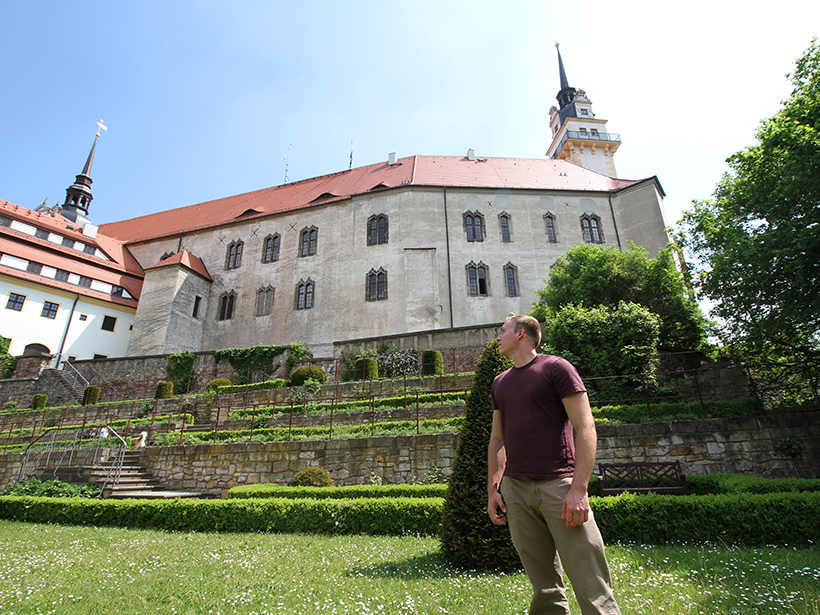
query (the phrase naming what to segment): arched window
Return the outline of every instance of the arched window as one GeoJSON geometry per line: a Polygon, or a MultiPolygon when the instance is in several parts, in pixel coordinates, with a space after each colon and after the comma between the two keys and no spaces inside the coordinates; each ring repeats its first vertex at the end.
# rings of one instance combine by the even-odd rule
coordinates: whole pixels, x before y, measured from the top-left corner
{"type": "Polygon", "coordinates": [[[235,303],[236,293],[233,291],[221,294],[219,302],[218,320],[221,321],[232,319],[235,303]]]}
{"type": "Polygon", "coordinates": [[[300,248],[299,257],[305,257],[315,255],[316,251],[318,234],[318,229],[315,227],[306,228],[301,231],[300,240],[300,248]]]}
{"type": "Polygon", "coordinates": [[[24,356],[43,354],[51,354],[49,348],[42,344],[38,343],[32,343],[25,346],[23,354],[24,356]]]}
{"type": "Polygon", "coordinates": [[[511,297],[518,296],[517,267],[511,263],[507,263],[504,267],[504,273],[507,295],[511,297]]]}
{"type": "Polygon", "coordinates": [[[228,246],[226,257],[226,269],[230,270],[238,268],[241,264],[242,253],[243,249],[243,242],[238,240],[230,243],[228,246]]]}
{"type": "Polygon", "coordinates": [[[511,242],[510,215],[506,213],[502,213],[498,215],[500,225],[502,242],[507,243],[511,242]]]}
{"type": "Polygon", "coordinates": [[[263,316],[271,314],[274,297],[274,288],[270,286],[258,289],[256,296],[256,316],[263,316]]]}
{"type": "Polygon", "coordinates": [[[387,272],[382,268],[377,271],[372,269],[366,276],[366,301],[379,301],[387,299],[387,272]]]}
{"type": "Polygon", "coordinates": [[[557,236],[556,231],[555,218],[554,214],[547,212],[549,213],[544,214],[544,218],[546,226],[547,237],[549,242],[553,243],[557,243],[557,236]]]}
{"type": "Polygon", "coordinates": [[[480,213],[467,211],[463,216],[464,226],[468,243],[469,242],[482,242],[484,238],[484,218],[480,213]]]}
{"type": "Polygon", "coordinates": [[[262,263],[268,263],[278,261],[279,257],[280,243],[280,235],[278,234],[269,235],[264,239],[263,244],[262,263]]]}
{"type": "Polygon", "coordinates": [[[585,214],[580,218],[583,240],[588,243],[594,243],[599,244],[604,243],[604,240],[600,217],[593,214],[585,214]]]}
{"type": "Polygon", "coordinates": [[[313,280],[308,279],[307,281],[300,281],[296,290],[296,310],[310,309],[313,307],[314,297],[314,291],[315,289],[313,280]]]}
{"type": "Polygon", "coordinates": [[[367,231],[367,245],[375,245],[388,243],[388,216],[384,214],[371,216],[368,220],[367,231]]]}
{"type": "Polygon", "coordinates": [[[482,263],[477,264],[471,263],[467,266],[468,287],[470,296],[487,296],[489,293],[489,282],[488,269],[486,265],[482,263]]]}

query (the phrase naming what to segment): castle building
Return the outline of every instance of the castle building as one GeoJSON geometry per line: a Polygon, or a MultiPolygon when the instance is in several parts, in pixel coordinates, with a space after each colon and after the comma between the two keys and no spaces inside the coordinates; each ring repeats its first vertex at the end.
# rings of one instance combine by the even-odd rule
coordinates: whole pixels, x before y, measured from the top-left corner
{"type": "Polygon", "coordinates": [[[123,244],[100,233],[88,217],[88,208],[92,199],[90,174],[97,142],[96,138],[82,172],[67,190],[65,205],[49,208],[44,204],[34,210],[0,201],[0,335],[10,340],[9,351],[12,355],[37,354],[62,355],[63,359],[87,359],[123,356],[127,349],[143,279],[142,268],[123,244]]]}
{"type": "MultiPolygon", "coordinates": [[[[612,158],[620,140],[605,132],[606,121],[595,119],[584,93],[569,87],[559,54],[561,85],[558,110],[550,110],[554,138],[546,159],[490,158],[468,150],[465,156],[395,156],[380,163],[100,226],[98,236],[122,248],[123,276],[134,274],[133,300],[139,299],[126,352],[129,357],[269,344],[306,343],[316,358],[334,357],[334,343],[498,324],[510,312],[527,313],[557,258],[580,242],[622,247],[633,241],[654,255],[669,242],[662,211],[663,190],[655,176],[640,180],[617,179],[612,158]]],[[[78,215],[87,216],[90,179],[85,171],[77,180],[77,199],[66,198],[78,215]]]]}

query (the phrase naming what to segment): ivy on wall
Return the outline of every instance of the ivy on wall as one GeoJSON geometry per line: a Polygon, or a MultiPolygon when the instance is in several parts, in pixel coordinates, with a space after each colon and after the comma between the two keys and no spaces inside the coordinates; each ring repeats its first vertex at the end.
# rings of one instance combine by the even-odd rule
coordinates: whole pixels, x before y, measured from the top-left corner
{"type": "Polygon", "coordinates": [[[193,370],[193,366],[195,359],[194,353],[190,352],[183,352],[169,355],[165,370],[169,378],[173,383],[174,389],[177,393],[185,393],[193,390],[195,382],[193,370]]]}
{"type": "Polygon", "coordinates": [[[234,380],[234,384],[244,384],[250,374],[256,371],[270,372],[275,358],[287,352],[287,357],[285,361],[287,374],[301,361],[311,358],[307,348],[296,341],[289,345],[259,345],[251,347],[216,350],[213,354],[217,363],[226,359],[238,376],[234,380]]]}

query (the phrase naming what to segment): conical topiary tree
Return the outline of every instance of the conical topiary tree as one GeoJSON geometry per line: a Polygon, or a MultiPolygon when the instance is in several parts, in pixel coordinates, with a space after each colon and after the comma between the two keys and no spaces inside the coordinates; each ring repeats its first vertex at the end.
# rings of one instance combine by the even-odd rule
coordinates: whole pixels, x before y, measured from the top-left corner
{"type": "Polygon", "coordinates": [[[492,424],[491,385],[494,377],[512,365],[512,360],[499,356],[497,343],[494,339],[486,347],[476,367],[473,385],[466,402],[465,419],[460,436],[444,507],[441,530],[441,546],[444,557],[451,564],[464,569],[510,571],[522,568],[520,560],[515,550],[507,527],[493,525],[487,513],[487,452],[492,424]]]}

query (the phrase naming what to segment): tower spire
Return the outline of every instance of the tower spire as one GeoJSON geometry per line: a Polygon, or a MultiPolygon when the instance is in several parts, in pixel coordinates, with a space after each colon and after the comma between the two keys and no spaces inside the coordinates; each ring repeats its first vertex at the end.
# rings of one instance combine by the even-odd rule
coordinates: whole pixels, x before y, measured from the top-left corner
{"type": "MultiPolygon", "coordinates": [[[[93,181],[90,176],[97,143],[100,133],[96,132],[92,147],[81,173],[75,177],[75,182],[67,188],[65,202],[62,207],[62,215],[67,218],[79,224],[83,224],[90,221],[88,214],[90,204],[93,199],[91,188],[93,181]]],[[[101,120],[97,123],[100,129],[107,130],[101,120]]]]}
{"type": "Polygon", "coordinates": [[[559,109],[563,110],[566,107],[571,104],[575,96],[576,89],[570,86],[569,86],[558,43],[556,43],[555,46],[557,51],[559,68],[560,88],[561,88],[556,97],[559,104],[559,109]]]}

